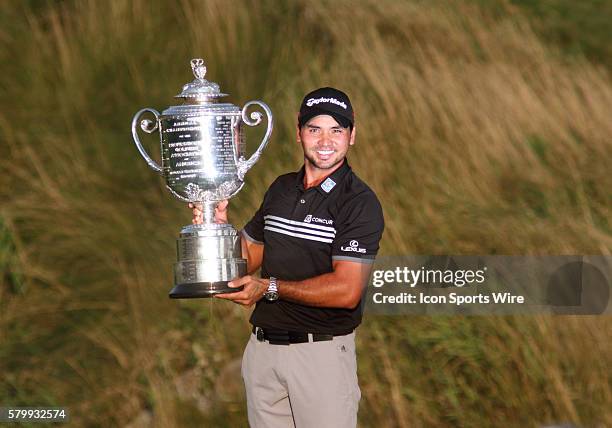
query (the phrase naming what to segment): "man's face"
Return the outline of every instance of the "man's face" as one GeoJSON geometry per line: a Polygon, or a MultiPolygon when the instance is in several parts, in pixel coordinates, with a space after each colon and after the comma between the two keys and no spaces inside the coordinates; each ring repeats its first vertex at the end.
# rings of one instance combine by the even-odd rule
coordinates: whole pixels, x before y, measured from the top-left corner
{"type": "Polygon", "coordinates": [[[354,144],[355,136],[355,127],[351,133],[350,128],[342,128],[331,115],[320,115],[315,117],[308,121],[300,130],[298,127],[298,142],[302,145],[305,158],[305,162],[318,169],[324,170],[332,168],[343,160],[350,146],[354,144]]]}

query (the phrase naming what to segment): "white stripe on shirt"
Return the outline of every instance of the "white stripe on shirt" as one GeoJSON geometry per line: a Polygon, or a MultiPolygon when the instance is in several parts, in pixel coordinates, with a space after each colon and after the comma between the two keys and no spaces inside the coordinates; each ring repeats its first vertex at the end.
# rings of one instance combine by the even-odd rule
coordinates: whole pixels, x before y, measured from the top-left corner
{"type": "Polygon", "coordinates": [[[269,215],[264,216],[264,220],[270,219],[275,220],[292,225],[300,226],[302,227],[316,229],[324,231],[332,232],[336,232],[335,228],[327,226],[322,226],[304,222],[300,222],[286,219],[281,217],[269,215]]]}
{"type": "Polygon", "coordinates": [[[280,222],[269,220],[265,220],[265,225],[274,226],[293,231],[305,233],[324,237],[331,238],[335,238],[335,233],[324,232],[300,227],[291,226],[284,224],[280,222]]]}
{"type": "Polygon", "coordinates": [[[267,230],[287,235],[300,238],[327,243],[332,243],[334,240],[315,236],[302,234],[300,233],[296,233],[270,226],[265,226],[263,230],[267,230]]]}

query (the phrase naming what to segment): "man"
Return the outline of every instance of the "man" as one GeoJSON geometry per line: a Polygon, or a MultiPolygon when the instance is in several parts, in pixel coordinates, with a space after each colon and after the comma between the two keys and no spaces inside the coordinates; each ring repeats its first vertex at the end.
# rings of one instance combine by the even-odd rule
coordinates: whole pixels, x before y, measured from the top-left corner
{"type": "MultiPolygon", "coordinates": [[[[243,257],[247,258],[247,269],[250,275],[261,267],[261,278],[248,275],[231,281],[230,287],[245,287],[241,291],[216,296],[247,306],[256,305],[250,319],[254,329],[243,355],[242,374],[246,388],[249,424],[253,427],[356,427],[358,404],[361,395],[357,382],[354,331],[361,321],[363,293],[384,227],[382,209],[374,192],[352,172],[346,159],[348,148],[355,144],[356,131],[351,103],[346,94],[334,88],[320,88],[304,96],[298,117],[297,140],[304,152],[304,164],[300,171],[278,177],[266,192],[262,205],[242,231],[243,257]]],[[[216,221],[227,222],[227,200],[216,208],[216,221]]],[[[201,223],[201,210],[190,205],[194,210],[194,223],[201,223]]]]}

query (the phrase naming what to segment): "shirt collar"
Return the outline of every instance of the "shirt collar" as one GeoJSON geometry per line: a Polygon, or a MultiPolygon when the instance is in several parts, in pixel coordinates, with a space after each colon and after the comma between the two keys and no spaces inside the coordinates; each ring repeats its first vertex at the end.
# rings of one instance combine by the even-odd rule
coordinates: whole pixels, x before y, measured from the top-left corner
{"type": "MultiPolygon", "coordinates": [[[[345,158],[342,165],[331,174],[323,180],[320,184],[315,187],[322,195],[326,196],[334,190],[345,176],[351,169],[346,158],[345,158]]],[[[305,169],[304,164],[297,173],[296,180],[296,186],[300,191],[304,191],[303,181],[305,173],[305,169]]]]}

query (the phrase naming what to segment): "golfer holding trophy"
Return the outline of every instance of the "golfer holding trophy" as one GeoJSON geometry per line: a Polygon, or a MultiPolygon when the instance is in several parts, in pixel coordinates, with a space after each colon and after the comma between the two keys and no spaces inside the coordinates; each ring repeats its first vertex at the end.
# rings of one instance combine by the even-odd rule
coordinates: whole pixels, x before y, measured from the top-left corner
{"type": "Polygon", "coordinates": [[[246,275],[247,271],[246,261],[242,256],[240,235],[231,224],[214,224],[214,214],[217,203],[235,196],[243,187],[245,174],[258,160],[270,137],[273,126],[272,113],[267,105],[259,101],[249,101],[242,109],[229,103],[219,103],[218,99],[227,95],[220,92],[219,85],[205,79],[206,68],[202,59],[192,59],[191,65],[195,80],[183,86],[182,92],[175,97],[183,99],[183,104],[169,107],[161,113],[151,108],[145,108],[137,112],[132,121],[132,135],[137,148],[149,166],[163,177],[170,192],[180,200],[201,206],[204,223],[188,225],[182,228],[177,244],[177,261],[174,266],[174,287],[168,295],[172,298],[191,298],[210,297],[215,294],[238,292],[241,288],[231,288],[226,285],[232,279],[246,275]],[[256,126],[262,122],[262,114],[256,111],[247,116],[247,109],[253,105],[259,105],[267,114],[267,130],[259,147],[249,159],[245,158],[245,143],[243,125],[256,126]],[[146,133],[159,132],[161,148],[161,167],[150,157],[142,146],[138,134],[139,127],[146,133]],[[151,113],[156,120],[139,120],[144,113],[151,113]]]}

